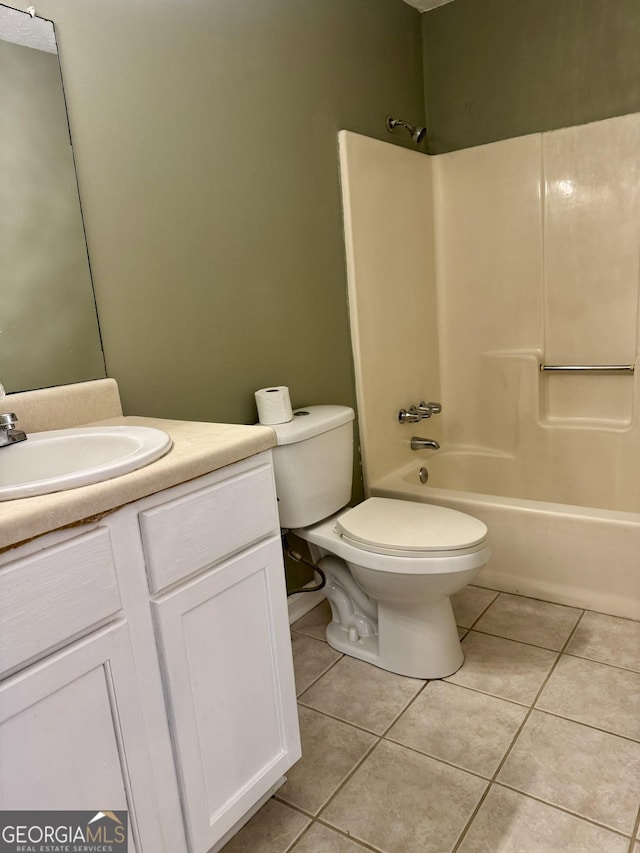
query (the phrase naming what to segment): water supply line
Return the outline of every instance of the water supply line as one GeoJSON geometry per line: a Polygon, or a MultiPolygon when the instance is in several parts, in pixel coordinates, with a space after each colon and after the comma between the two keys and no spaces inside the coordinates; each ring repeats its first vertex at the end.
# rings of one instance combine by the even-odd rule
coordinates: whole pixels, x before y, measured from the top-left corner
{"type": "Polygon", "coordinates": [[[298,593],[311,592],[315,592],[324,588],[326,584],[326,576],[320,567],[305,558],[298,552],[293,549],[288,542],[286,537],[288,531],[283,530],[282,537],[283,548],[285,552],[294,562],[298,562],[311,569],[319,575],[321,579],[319,583],[313,586],[306,586],[287,593],[288,597],[298,593]]]}

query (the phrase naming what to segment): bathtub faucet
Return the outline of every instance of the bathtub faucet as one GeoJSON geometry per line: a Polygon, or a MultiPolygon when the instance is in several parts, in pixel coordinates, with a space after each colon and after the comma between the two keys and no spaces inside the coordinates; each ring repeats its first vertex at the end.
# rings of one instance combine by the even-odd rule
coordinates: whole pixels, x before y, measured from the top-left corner
{"type": "Polygon", "coordinates": [[[413,436],[410,441],[410,445],[412,450],[430,449],[434,449],[436,450],[440,448],[440,446],[438,442],[434,440],[413,436]]]}
{"type": "Polygon", "coordinates": [[[442,409],[442,404],[435,402],[426,402],[422,401],[417,407],[418,414],[419,412],[422,418],[427,418],[433,415],[441,413],[442,409]]]}
{"type": "Polygon", "coordinates": [[[432,415],[439,414],[442,410],[442,404],[435,402],[426,402],[422,401],[418,406],[413,405],[408,409],[401,409],[398,416],[399,423],[416,423],[424,419],[430,418],[432,415]]]}

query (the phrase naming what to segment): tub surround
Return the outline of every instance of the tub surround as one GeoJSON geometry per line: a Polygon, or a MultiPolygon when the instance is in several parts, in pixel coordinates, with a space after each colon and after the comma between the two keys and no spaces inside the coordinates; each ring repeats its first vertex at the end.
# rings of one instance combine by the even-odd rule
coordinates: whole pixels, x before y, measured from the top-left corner
{"type": "Polygon", "coordinates": [[[640,113],[578,127],[513,139],[435,157],[405,151],[346,131],[340,134],[351,315],[361,436],[367,486],[408,464],[411,433],[438,439],[444,449],[501,455],[516,490],[505,493],[516,497],[631,512],[640,512],[640,488],[636,478],[620,474],[636,469],[640,461],[640,422],[636,416],[640,395],[640,371],[623,375],[541,374],[539,364],[633,364],[638,359],[640,287],[638,272],[640,243],[636,226],[640,212],[638,149],[640,142],[640,113]],[[443,401],[442,415],[421,424],[419,432],[397,422],[397,410],[426,397],[443,401]],[[403,198],[403,205],[388,203],[390,198],[403,198]]]}
{"type": "Polygon", "coordinates": [[[398,424],[398,411],[424,399],[440,400],[440,390],[437,318],[435,308],[436,296],[432,157],[342,130],[339,135],[348,277],[348,289],[360,435],[365,483],[374,481],[387,472],[405,463],[409,437],[415,434],[441,440],[440,417],[435,417],[414,427],[398,424]]]}
{"type": "Polygon", "coordinates": [[[514,139],[433,157],[405,151],[344,131],[340,139],[352,333],[366,494],[425,501],[462,510],[486,522],[493,557],[475,583],[621,616],[639,616],[640,483],[635,473],[640,463],[640,371],[599,375],[540,372],[540,364],[637,364],[640,347],[640,240],[638,236],[640,113],[514,139]],[[398,423],[398,410],[422,399],[440,399],[443,413],[414,427],[398,423]],[[442,450],[409,450],[413,435],[439,440],[442,450]],[[417,480],[421,465],[430,471],[427,487],[417,480]]]}
{"type": "Polygon", "coordinates": [[[110,512],[124,505],[229,465],[275,446],[275,433],[269,427],[227,424],[217,424],[128,416],[123,416],[115,380],[99,380],[81,384],[11,395],[5,401],[18,414],[20,427],[28,432],[91,425],[131,425],[153,427],[167,432],[173,440],[172,449],[162,458],[147,466],[117,478],[67,491],[3,502],[0,506],[0,550],[14,546],[36,536],[110,512]]]}

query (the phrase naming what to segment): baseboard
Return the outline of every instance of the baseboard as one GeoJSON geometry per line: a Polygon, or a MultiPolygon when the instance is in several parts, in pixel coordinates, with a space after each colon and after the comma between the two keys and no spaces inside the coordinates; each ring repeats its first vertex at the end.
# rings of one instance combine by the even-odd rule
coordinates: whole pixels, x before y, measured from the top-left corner
{"type": "MultiPolygon", "coordinates": [[[[288,602],[289,624],[292,624],[303,616],[326,598],[322,591],[315,591],[313,592],[298,592],[288,597],[288,602]]],[[[307,586],[316,586],[316,580],[310,582],[307,586]]]]}

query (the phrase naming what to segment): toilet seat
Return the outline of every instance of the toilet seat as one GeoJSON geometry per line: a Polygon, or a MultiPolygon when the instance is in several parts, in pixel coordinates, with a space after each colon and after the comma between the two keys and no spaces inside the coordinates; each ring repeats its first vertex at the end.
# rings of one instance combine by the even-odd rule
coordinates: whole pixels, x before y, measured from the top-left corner
{"type": "Polygon", "coordinates": [[[336,523],[336,530],[343,540],[353,547],[379,554],[409,558],[446,557],[474,553],[484,548],[488,531],[483,522],[466,514],[445,507],[422,503],[375,497],[369,499],[338,516],[336,523]]]}

